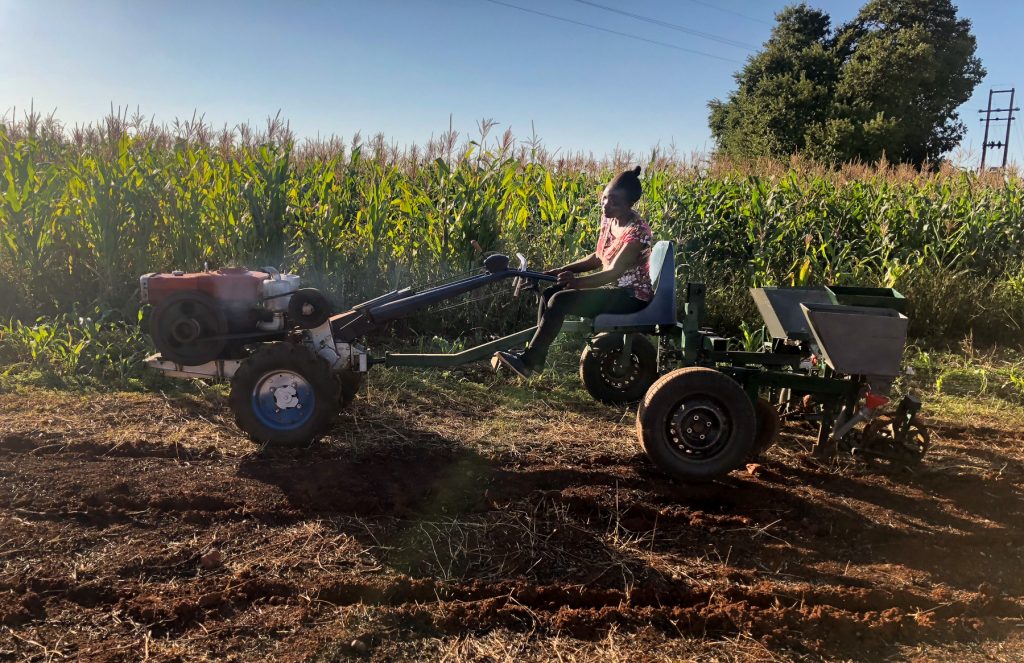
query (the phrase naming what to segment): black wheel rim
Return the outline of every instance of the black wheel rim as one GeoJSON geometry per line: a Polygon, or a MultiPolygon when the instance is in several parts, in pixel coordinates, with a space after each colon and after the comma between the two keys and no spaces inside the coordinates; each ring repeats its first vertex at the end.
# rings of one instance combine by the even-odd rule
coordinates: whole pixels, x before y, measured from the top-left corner
{"type": "Polygon", "coordinates": [[[718,401],[702,396],[695,396],[681,400],[673,407],[666,422],[666,430],[667,436],[675,450],[686,458],[694,460],[706,460],[718,455],[728,446],[732,433],[732,427],[730,419],[726,411],[718,401]]]}
{"type": "Polygon", "coordinates": [[[598,365],[601,378],[606,385],[620,392],[625,392],[635,385],[640,377],[640,360],[635,354],[630,354],[627,361],[623,361],[622,352],[613,352],[600,353],[598,365]]]}

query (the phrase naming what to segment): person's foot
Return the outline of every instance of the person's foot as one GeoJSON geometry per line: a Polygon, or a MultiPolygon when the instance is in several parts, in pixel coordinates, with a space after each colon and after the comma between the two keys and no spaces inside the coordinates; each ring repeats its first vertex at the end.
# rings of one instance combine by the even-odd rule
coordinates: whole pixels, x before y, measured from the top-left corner
{"type": "Polygon", "coordinates": [[[511,370],[522,378],[527,379],[532,375],[534,371],[523,359],[521,354],[509,351],[499,351],[494,354],[492,360],[492,364],[496,369],[498,365],[503,365],[511,370]]]}

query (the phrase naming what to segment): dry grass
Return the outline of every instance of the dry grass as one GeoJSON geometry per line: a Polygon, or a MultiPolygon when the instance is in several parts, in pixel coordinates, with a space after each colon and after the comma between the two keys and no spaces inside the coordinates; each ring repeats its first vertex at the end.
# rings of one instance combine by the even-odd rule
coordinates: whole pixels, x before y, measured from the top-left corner
{"type": "Polygon", "coordinates": [[[231,426],[218,387],[191,394],[80,394],[33,388],[0,395],[0,589],[21,613],[0,612],[0,657],[29,658],[240,660],[654,661],[903,660],[1013,661],[1020,643],[1021,601],[1019,538],[1011,526],[1024,475],[1019,421],[981,404],[969,424],[950,416],[946,399],[931,404],[938,445],[920,471],[908,474],[839,461],[824,467],[808,463],[804,451],[811,438],[794,427],[769,454],[758,477],[741,472],[706,488],[681,486],[660,477],[636,451],[629,414],[587,402],[563,371],[545,375],[528,389],[500,378],[455,371],[445,375],[385,370],[373,374],[361,397],[322,444],[299,450],[258,450],[231,426]],[[987,607],[981,576],[999,588],[997,607],[987,607]],[[32,617],[35,603],[19,586],[42,598],[46,618],[32,617]],[[905,632],[886,625],[884,610],[894,610],[905,632]],[[879,634],[862,641],[850,636],[851,627],[879,634]],[[958,630],[961,613],[981,631],[958,630]],[[917,618],[937,631],[912,630],[917,618]],[[981,569],[975,550],[989,556],[981,569]]]}

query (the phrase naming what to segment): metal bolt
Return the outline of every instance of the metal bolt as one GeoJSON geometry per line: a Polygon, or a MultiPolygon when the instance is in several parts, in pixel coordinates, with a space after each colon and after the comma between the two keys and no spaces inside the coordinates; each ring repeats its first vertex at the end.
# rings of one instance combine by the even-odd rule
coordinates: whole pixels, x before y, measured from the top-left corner
{"type": "Polygon", "coordinates": [[[693,432],[692,428],[687,428],[687,432],[688,434],[692,434],[693,432]]]}
{"type": "Polygon", "coordinates": [[[302,409],[302,405],[300,404],[296,405],[297,409],[302,409]]]}
{"type": "Polygon", "coordinates": [[[699,419],[699,415],[694,415],[693,418],[696,421],[700,420],[699,419]]]}
{"type": "Polygon", "coordinates": [[[706,436],[704,435],[700,435],[700,440],[704,440],[706,436]]]}

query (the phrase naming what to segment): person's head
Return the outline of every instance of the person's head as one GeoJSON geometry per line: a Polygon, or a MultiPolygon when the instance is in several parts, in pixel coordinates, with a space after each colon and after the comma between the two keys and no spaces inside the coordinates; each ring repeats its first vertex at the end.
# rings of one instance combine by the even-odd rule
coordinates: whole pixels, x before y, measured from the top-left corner
{"type": "Polygon", "coordinates": [[[609,218],[617,218],[624,219],[629,217],[633,206],[640,198],[642,194],[642,188],[639,178],[642,167],[638,166],[633,169],[624,171],[615,177],[605,188],[602,195],[602,204],[604,215],[609,218]]]}

